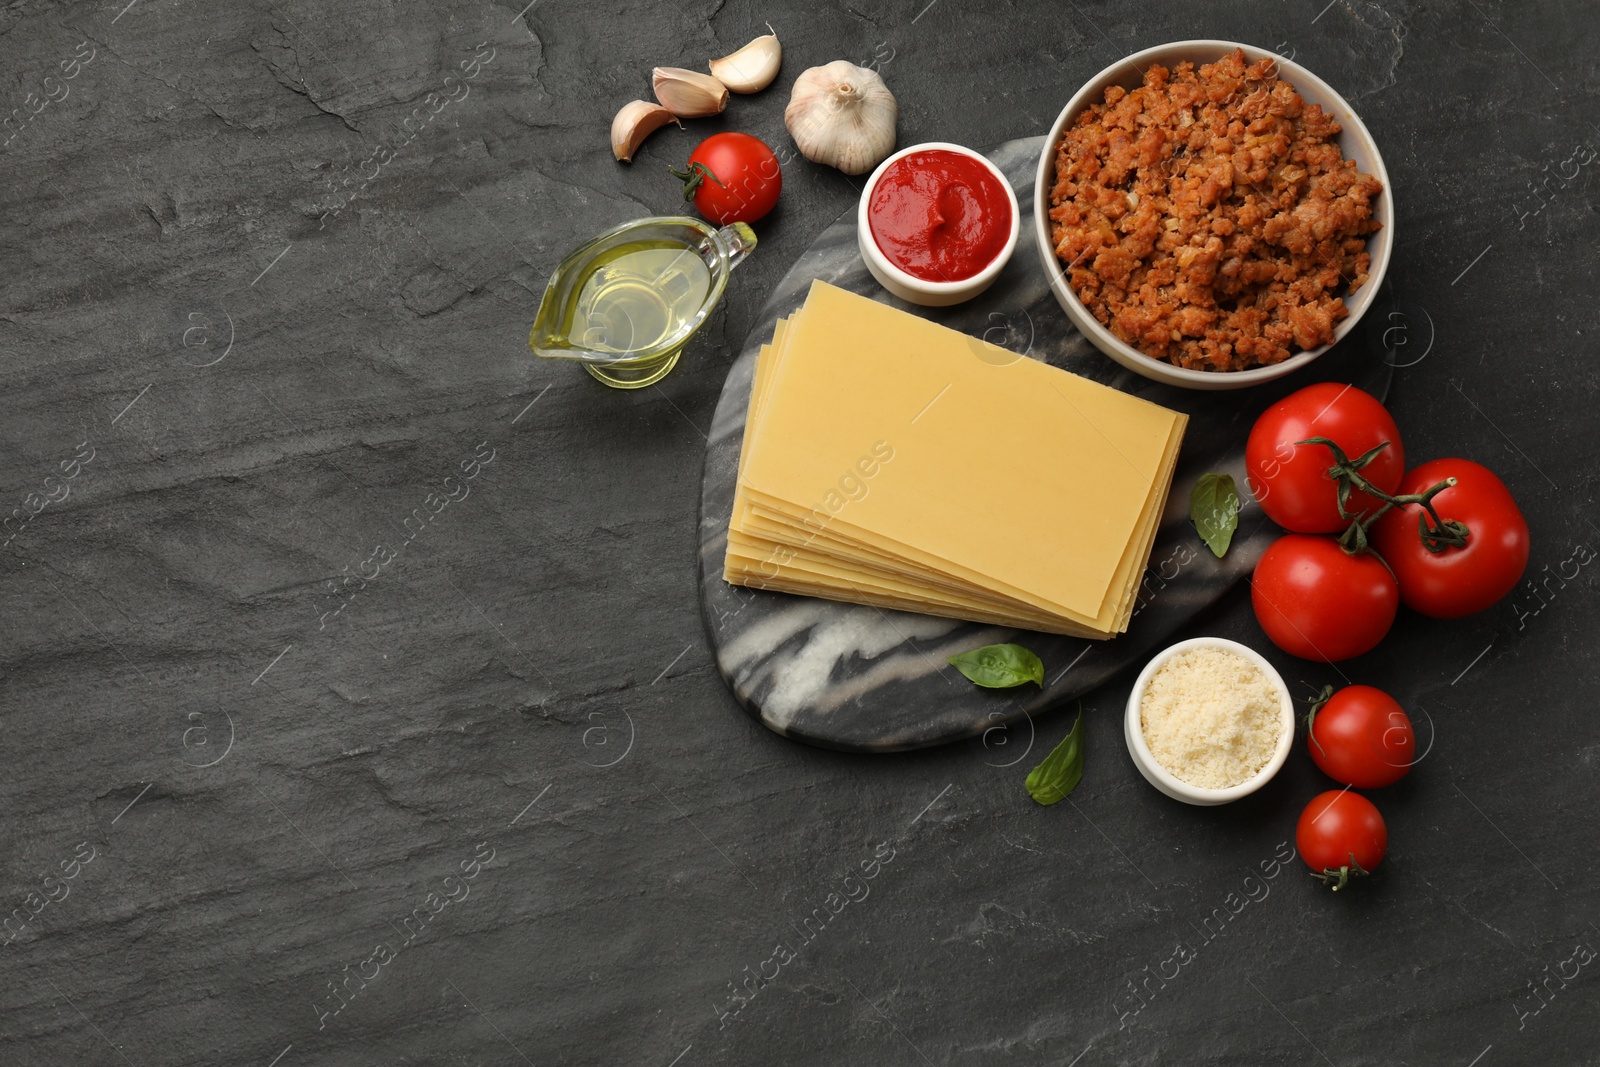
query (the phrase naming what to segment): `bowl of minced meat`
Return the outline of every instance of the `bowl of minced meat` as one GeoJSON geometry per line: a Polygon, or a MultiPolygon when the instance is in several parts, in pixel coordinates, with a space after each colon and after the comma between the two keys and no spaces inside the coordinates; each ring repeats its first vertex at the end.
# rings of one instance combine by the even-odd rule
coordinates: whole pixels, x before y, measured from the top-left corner
{"type": "Polygon", "coordinates": [[[1268,51],[1225,41],[1185,41],[1145,50],[1103,70],[1072,98],[1045,140],[1035,186],[1035,232],[1050,286],[1073,322],[1106,355],[1146,377],[1194,389],[1231,389],[1280,378],[1312,361],[1352,330],[1381,287],[1393,242],[1393,206],[1387,173],[1372,137],[1343,98],[1309,71],[1268,51]]]}
{"type": "Polygon", "coordinates": [[[1177,643],[1151,659],[1136,681],[1130,694],[1125,721],[1125,738],[1134,764],[1151,784],[1172,798],[1196,805],[1215,805],[1230,802],[1259,789],[1285,764],[1294,736],[1293,704],[1283,679],[1265,658],[1245,645],[1222,638],[1204,637],[1177,643]]]}

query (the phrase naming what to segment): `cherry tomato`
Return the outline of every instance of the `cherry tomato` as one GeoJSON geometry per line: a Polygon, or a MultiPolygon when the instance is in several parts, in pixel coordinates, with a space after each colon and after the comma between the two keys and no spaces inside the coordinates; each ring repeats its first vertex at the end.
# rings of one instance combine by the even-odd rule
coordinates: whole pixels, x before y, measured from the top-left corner
{"type": "Polygon", "coordinates": [[[1335,790],[1321,793],[1309,803],[1300,816],[1296,831],[1296,849],[1312,872],[1336,891],[1346,885],[1350,877],[1373,872],[1385,857],[1388,837],[1385,821],[1376,807],[1364,797],[1347,790],[1335,790]]]}
{"type": "Polygon", "coordinates": [[[1391,696],[1371,686],[1351,685],[1339,690],[1313,711],[1306,745],[1314,762],[1327,775],[1342,784],[1367,789],[1388,786],[1406,775],[1415,759],[1416,740],[1410,718],[1391,696]]]}
{"type": "Polygon", "coordinates": [[[1424,546],[1419,527],[1425,512],[1420,505],[1406,505],[1384,514],[1373,527],[1373,542],[1399,579],[1401,600],[1415,611],[1436,618],[1456,618],[1482,611],[1505,596],[1520,583],[1531,552],[1528,524],[1504,484],[1487,468],[1465,459],[1439,459],[1424,464],[1409,472],[1401,482],[1399,494],[1418,494],[1453,476],[1457,482],[1431,498],[1441,520],[1462,522],[1467,528],[1465,545],[1435,552],[1424,546]]]}
{"type": "MultiPolygon", "coordinates": [[[[1297,444],[1312,437],[1325,437],[1337,443],[1350,460],[1355,460],[1382,443],[1389,442],[1359,473],[1381,491],[1393,494],[1404,473],[1404,454],[1399,431],[1392,417],[1378,400],[1358,388],[1337,383],[1317,383],[1304,388],[1270,406],[1255,422],[1246,445],[1247,484],[1268,516],[1285,529],[1301,533],[1341,533],[1350,523],[1339,516],[1335,482],[1327,473],[1335,458],[1328,446],[1297,444]]],[[[1381,504],[1370,495],[1359,490],[1352,491],[1347,507],[1352,515],[1374,510],[1381,504]]]]}
{"type": "Polygon", "coordinates": [[[1348,555],[1332,537],[1288,533],[1272,543],[1257,564],[1251,580],[1252,602],[1257,620],[1270,639],[1283,651],[1307,659],[1335,662],[1363,654],[1377,645],[1390,629],[1398,609],[1399,597],[1396,581],[1380,560],[1371,554],[1348,555]]]}
{"type": "Polygon", "coordinates": [[[690,154],[686,172],[671,172],[685,181],[685,199],[692,198],[696,208],[705,218],[720,226],[735,222],[753,222],[767,215],[777,203],[782,186],[781,168],[773,151],[758,138],[740,132],[721,132],[706,138],[690,154]]]}

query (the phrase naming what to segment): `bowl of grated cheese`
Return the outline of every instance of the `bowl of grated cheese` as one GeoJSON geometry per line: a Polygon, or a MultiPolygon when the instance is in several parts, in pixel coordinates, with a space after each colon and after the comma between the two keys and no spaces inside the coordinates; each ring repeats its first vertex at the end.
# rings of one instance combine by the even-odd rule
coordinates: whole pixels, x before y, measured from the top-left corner
{"type": "Polygon", "coordinates": [[[1224,804],[1250,794],[1265,785],[1285,763],[1295,735],[1292,698],[1281,676],[1263,656],[1243,644],[1222,638],[1200,637],[1177,643],[1152,658],[1139,675],[1130,693],[1125,722],[1126,743],[1136,768],[1162,793],[1186,803],[1205,806],[1224,804]]]}

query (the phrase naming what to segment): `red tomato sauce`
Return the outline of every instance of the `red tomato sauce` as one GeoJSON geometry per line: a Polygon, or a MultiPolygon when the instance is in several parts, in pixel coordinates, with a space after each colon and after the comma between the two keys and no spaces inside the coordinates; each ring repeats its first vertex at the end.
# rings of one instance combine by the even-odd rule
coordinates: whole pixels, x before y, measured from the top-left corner
{"type": "Polygon", "coordinates": [[[905,156],[889,166],[876,183],[868,207],[868,222],[875,245],[892,264],[913,277],[930,282],[962,281],[979,273],[1001,253],[1009,239],[1013,220],[1011,203],[1004,187],[988,168],[969,156],[946,150],[932,149],[905,156]]]}

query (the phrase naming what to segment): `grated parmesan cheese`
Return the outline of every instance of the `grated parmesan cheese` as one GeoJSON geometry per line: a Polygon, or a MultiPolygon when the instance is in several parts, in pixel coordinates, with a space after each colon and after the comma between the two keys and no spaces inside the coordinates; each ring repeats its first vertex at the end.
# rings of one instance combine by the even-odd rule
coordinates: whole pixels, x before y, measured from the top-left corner
{"type": "Polygon", "coordinates": [[[1154,672],[1145,688],[1140,705],[1142,731],[1152,755],[1167,770],[1185,783],[1204,788],[1226,788],[1244,783],[1262,769],[1274,754],[1282,731],[1280,691],[1257,665],[1226,648],[1195,647],[1173,656],[1154,672]]]}

